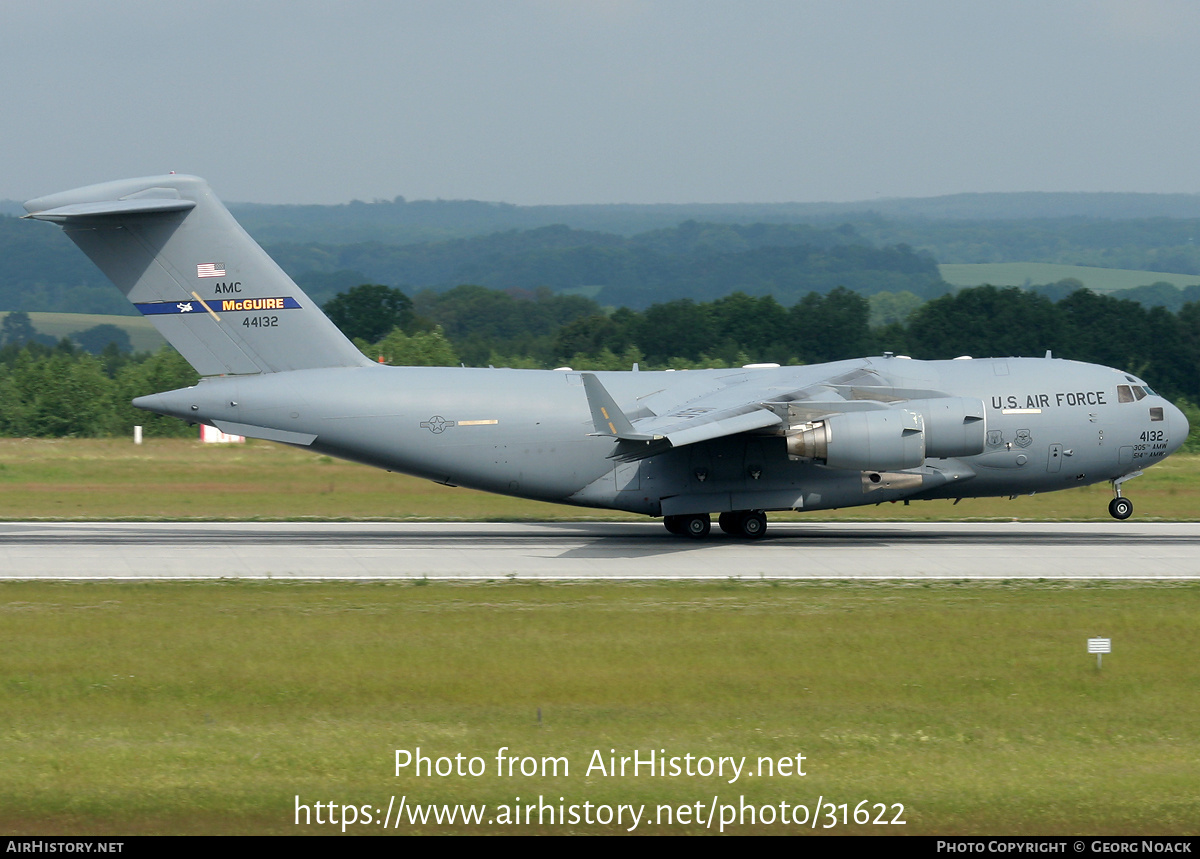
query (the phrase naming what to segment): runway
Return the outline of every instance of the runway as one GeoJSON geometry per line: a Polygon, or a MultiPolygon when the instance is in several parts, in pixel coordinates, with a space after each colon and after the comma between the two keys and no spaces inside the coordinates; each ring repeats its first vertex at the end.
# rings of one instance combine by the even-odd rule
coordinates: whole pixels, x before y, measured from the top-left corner
{"type": "Polygon", "coordinates": [[[668,535],[659,522],[629,523],[0,523],[0,579],[333,579],[564,580],[643,579],[1177,579],[1200,578],[1200,523],[900,523],[772,523],[764,540],[750,542],[715,533],[701,542],[668,535]]]}

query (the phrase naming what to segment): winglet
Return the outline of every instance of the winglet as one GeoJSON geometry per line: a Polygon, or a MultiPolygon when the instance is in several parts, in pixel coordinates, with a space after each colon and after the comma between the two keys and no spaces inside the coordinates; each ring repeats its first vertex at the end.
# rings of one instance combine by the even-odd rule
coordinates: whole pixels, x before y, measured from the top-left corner
{"type": "Polygon", "coordinates": [[[594,422],[596,434],[627,440],[648,441],[653,440],[653,436],[636,432],[630,421],[595,375],[591,373],[582,373],[581,375],[594,422]]]}

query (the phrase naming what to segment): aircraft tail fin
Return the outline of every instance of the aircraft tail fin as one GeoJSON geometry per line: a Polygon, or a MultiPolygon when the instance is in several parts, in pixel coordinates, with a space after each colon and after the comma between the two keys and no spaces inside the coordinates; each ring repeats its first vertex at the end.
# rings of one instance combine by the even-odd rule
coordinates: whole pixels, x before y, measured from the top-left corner
{"type": "Polygon", "coordinates": [[[324,367],[358,366],[370,363],[288,276],[242,228],[201,178],[173,174],[94,185],[36,199],[24,204],[30,218],[57,223],[201,375],[267,373],[324,367]]]}

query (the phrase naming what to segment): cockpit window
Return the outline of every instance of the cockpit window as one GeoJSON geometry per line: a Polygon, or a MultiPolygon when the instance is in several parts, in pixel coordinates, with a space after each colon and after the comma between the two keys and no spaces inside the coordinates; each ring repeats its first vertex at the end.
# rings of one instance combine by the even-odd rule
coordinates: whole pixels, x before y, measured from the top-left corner
{"type": "Polygon", "coordinates": [[[1118,385],[1117,391],[1118,395],[1118,403],[1125,403],[1134,402],[1134,397],[1130,386],[1126,385],[1118,385]]]}
{"type": "MultiPolygon", "coordinates": [[[[1134,377],[1130,375],[1126,374],[1125,378],[1132,384],[1132,391],[1138,394],[1136,398],[1140,401],[1145,395],[1154,396],[1158,396],[1150,387],[1134,377]]],[[[1128,402],[1129,400],[1120,399],[1119,402],[1128,402]]],[[[1120,388],[1126,386],[1118,386],[1120,396],[1120,388]]]]}
{"type": "Polygon", "coordinates": [[[1160,407],[1153,407],[1149,409],[1151,422],[1158,422],[1164,420],[1164,410],[1160,407]]]}

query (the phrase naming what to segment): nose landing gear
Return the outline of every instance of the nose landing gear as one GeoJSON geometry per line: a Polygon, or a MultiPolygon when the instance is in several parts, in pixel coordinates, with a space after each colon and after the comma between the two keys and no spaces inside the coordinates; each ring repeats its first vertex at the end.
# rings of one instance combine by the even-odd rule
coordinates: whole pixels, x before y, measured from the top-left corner
{"type": "Polygon", "coordinates": [[[1108,506],[1108,511],[1113,518],[1122,521],[1130,518],[1133,512],[1133,502],[1122,495],[1121,484],[1125,481],[1141,475],[1142,471],[1136,471],[1111,481],[1115,496],[1108,506]]]}

